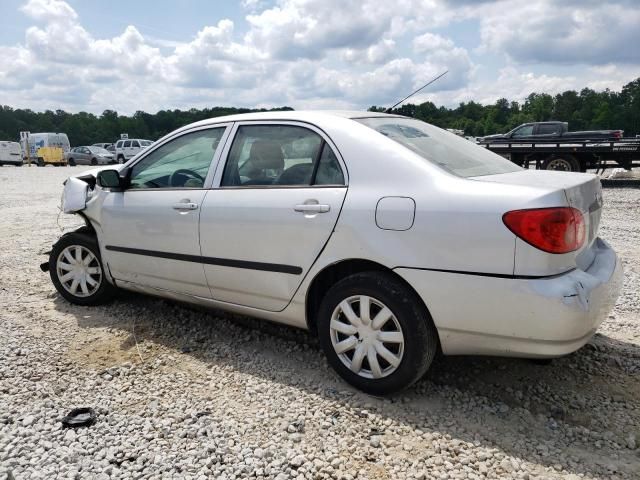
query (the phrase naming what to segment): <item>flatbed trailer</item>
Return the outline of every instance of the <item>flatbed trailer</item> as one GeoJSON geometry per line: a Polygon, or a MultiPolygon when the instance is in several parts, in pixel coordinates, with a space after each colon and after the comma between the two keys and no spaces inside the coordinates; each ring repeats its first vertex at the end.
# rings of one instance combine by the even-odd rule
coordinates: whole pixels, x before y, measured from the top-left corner
{"type": "Polygon", "coordinates": [[[500,155],[525,168],[529,168],[570,171],[585,171],[589,169],[603,169],[618,166],[629,170],[634,167],[640,167],[640,139],[634,138],[607,141],[556,141],[526,141],[500,142],[482,141],[478,144],[500,155]]]}

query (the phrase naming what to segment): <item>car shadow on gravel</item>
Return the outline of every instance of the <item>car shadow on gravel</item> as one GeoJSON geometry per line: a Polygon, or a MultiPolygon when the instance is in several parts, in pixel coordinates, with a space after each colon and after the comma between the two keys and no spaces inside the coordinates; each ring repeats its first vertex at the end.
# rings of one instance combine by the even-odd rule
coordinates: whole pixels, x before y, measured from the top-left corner
{"type": "MultiPolygon", "coordinates": [[[[368,396],[349,387],[329,368],[316,340],[303,330],[216,311],[207,311],[165,300],[124,293],[110,305],[88,308],[74,306],[59,298],[55,300],[56,309],[74,315],[81,329],[89,331],[95,338],[74,353],[73,360],[87,368],[100,371],[127,361],[154,363],[156,358],[171,358],[171,368],[181,368],[194,360],[206,366],[219,365],[329,399],[356,411],[363,408],[414,429],[438,432],[463,441],[500,449],[510,455],[553,469],[560,465],[574,474],[593,474],[594,470],[612,476],[616,471],[631,476],[640,469],[640,450],[633,450],[630,437],[640,433],[640,346],[599,335],[578,352],[544,365],[521,359],[482,357],[439,357],[426,376],[409,390],[388,398],[368,396]]],[[[416,453],[423,447],[416,444],[416,453]]]]}

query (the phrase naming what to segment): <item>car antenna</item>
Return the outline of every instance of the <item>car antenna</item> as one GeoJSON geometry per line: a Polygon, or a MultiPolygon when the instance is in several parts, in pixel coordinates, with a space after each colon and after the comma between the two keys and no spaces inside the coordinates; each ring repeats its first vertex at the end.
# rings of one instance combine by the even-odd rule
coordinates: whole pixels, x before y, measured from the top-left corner
{"type": "Polygon", "coordinates": [[[394,108],[402,103],[425,88],[433,83],[448,73],[448,69],[430,81],[401,100],[395,104],[391,107],[387,108],[384,112],[385,113],[390,113],[394,108]]]}

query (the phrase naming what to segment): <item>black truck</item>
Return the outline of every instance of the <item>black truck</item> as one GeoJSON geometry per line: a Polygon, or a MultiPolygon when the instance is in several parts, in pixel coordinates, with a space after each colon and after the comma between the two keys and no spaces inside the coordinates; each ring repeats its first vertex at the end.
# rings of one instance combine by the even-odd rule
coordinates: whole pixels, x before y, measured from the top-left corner
{"type": "Polygon", "coordinates": [[[490,135],[477,139],[480,145],[509,159],[518,165],[528,168],[533,165],[538,169],[573,171],[585,171],[589,169],[604,169],[612,164],[627,169],[640,165],[640,139],[634,138],[624,139],[622,130],[606,130],[569,132],[567,122],[537,122],[520,125],[506,134],[490,135]]]}

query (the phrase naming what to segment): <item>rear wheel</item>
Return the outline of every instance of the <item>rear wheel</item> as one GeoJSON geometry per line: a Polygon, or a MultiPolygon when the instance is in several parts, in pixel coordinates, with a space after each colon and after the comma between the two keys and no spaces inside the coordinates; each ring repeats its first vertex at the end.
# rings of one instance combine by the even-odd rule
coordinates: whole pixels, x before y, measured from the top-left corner
{"type": "Polygon", "coordinates": [[[105,276],[98,245],[96,238],[85,233],[73,232],[62,236],[54,246],[49,257],[49,270],[52,281],[58,292],[66,299],[72,303],[80,305],[96,305],[104,303],[111,299],[115,292],[115,287],[109,283],[105,276]]]}
{"type": "Polygon", "coordinates": [[[556,156],[550,157],[546,159],[543,165],[543,169],[547,170],[566,171],[576,172],[580,171],[580,166],[577,160],[573,157],[569,155],[563,156],[556,156]]]}
{"type": "Polygon", "coordinates": [[[74,159],[73,158],[69,158],[68,162],[69,166],[76,166],[76,163],[74,159]]]}
{"type": "Polygon", "coordinates": [[[91,165],[97,165],[98,163],[96,158],[92,158],[91,161],[91,165]]]}
{"type": "Polygon", "coordinates": [[[38,158],[36,162],[38,167],[43,167],[45,166],[44,159],[42,158],[38,158]]]}
{"type": "Polygon", "coordinates": [[[346,277],[331,288],[322,300],[318,314],[318,329],[319,339],[329,362],[339,375],[355,387],[372,394],[389,394],[406,388],[422,377],[431,364],[438,348],[438,335],[430,316],[415,294],[396,278],[389,274],[378,272],[363,272],[346,277]]]}
{"type": "Polygon", "coordinates": [[[123,163],[125,162],[125,157],[122,155],[118,155],[117,159],[118,163],[122,164],[123,163]]]}

